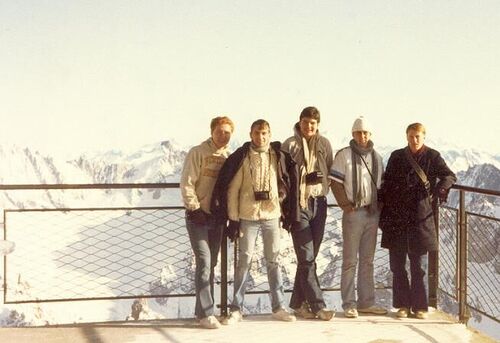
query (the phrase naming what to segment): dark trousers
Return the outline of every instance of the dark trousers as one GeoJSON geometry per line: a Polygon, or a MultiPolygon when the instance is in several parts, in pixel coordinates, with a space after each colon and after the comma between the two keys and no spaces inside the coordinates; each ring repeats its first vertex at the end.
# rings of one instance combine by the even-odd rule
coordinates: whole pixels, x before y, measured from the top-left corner
{"type": "Polygon", "coordinates": [[[208,219],[206,223],[202,224],[196,224],[186,217],[186,225],[190,240],[192,249],[195,256],[195,285],[196,297],[195,314],[198,319],[204,318],[214,314],[214,269],[216,265],[222,237],[222,225],[215,222],[212,218],[208,219]]]}
{"type": "Polygon", "coordinates": [[[326,197],[319,197],[317,198],[310,198],[308,202],[308,209],[303,209],[301,212],[300,224],[292,230],[292,238],[297,259],[297,269],[295,277],[293,292],[290,301],[290,307],[296,309],[300,307],[304,301],[308,302],[313,312],[317,312],[326,306],[323,297],[316,271],[316,260],[323,237],[327,213],[327,206],[326,197]]]}
{"type": "Polygon", "coordinates": [[[393,307],[398,308],[405,307],[410,308],[413,312],[418,311],[428,311],[428,303],[427,294],[424,281],[425,271],[422,267],[422,261],[425,255],[417,254],[412,254],[402,250],[390,249],[389,251],[390,263],[390,268],[393,274],[393,307]],[[411,282],[408,278],[408,274],[405,267],[407,255],[408,256],[410,263],[411,282]]]}

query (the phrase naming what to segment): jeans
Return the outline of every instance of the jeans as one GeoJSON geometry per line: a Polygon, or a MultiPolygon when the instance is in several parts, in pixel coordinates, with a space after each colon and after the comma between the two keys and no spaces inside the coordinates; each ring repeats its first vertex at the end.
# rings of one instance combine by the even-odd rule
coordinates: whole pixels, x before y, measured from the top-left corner
{"type": "Polygon", "coordinates": [[[297,310],[306,300],[314,313],[326,307],[319,282],[316,272],[316,260],[323,237],[327,213],[327,206],[326,197],[318,197],[308,199],[308,209],[301,209],[300,225],[292,230],[292,238],[297,259],[297,269],[295,277],[293,292],[290,301],[290,307],[297,310]]]}
{"type": "Polygon", "coordinates": [[[211,217],[205,224],[197,224],[186,218],[186,227],[190,238],[191,246],[195,256],[195,285],[196,297],[195,314],[198,319],[204,318],[214,314],[214,269],[216,265],[222,237],[222,225],[216,223],[211,217]]]}
{"type": "Polygon", "coordinates": [[[342,221],[343,253],[341,280],[341,288],[342,306],[344,310],[352,308],[367,308],[375,304],[374,268],[374,256],[376,248],[379,212],[370,213],[367,208],[360,208],[348,213],[343,212],[342,221]],[[358,299],[356,302],[355,289],[356,266],[358,268],[357,273],[357,283],[356,281],[358,299]]]}
{"type": "Polygon", "coordinates": [[[243,307],[244,298],[249,271],[259,230],[261,230],[262,234],[268,281],[270,289],[271,302],[273,313],[284,306],[284,293],[281,273],[278,262],[278,258],[280,249],[280,234],[279,219],[249,221],[251,220],[240,220],[240,231],[243,235],[239,240],[239,250],[237,267],[235,271],[234,294],[233,301],[231,307],[232,310],[241,310],[243,307]]]}
{"type": "Polygon", "coordinates": [[[389,250],[390,264],[390,268],[393,274],[393,307],[398,308],[405,307],[410,308],[413,312],[420,311],[428,311],[428,302],[424,278],[426,273],[422,265],[424,261],[425,255],[411,254],[403,250],[391,249],[389,250]],[[410,261],[411,284],[408,279],[408,275],[405,267],[407,255],[410,261]]]}

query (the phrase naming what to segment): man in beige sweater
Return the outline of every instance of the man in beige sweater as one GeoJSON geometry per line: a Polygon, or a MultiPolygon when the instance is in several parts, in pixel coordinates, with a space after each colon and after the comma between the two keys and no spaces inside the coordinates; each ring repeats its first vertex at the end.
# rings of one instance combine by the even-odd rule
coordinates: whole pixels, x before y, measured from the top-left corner
{"type": "MultiPolygon", "coordinates": [[[[286,311],[284,301],[284,293],[278,259],[280,248],[280,220],[281,214],[279,185],[284,180],[280,177],[281,161],[288,157],[291,170],[296,167],[289,155],[280,150],[281,143],[277,142],[270,143],[271,131],[267,121],[261,119],[252,123],[250,135],[251,139],[250,144],[246,143],[235,152],[233,156],[241,156],[239,167],[229,183],[227,206],[230,223],[228,230],[240,233],[234,237],[239,237],[239,248],[238,261],[235,272],[234,294],[229,318],[222,324],[234,324],[242,320],[242,310],[250,266],[258,233],[262,232],[264,249],[270,293],[273,318],[282,321],[294,322],[296,317],[286,311]]],[[[227,162],[232,161],[233,154],[227,162]]]]}
{"type": "Polygon", "coordinates": [[[186,211],[186,226],[195,258],[195,277],[196,299],[195,314],[203,327],[211,329],[220,328],[220,323],[214,315],[214,303],[213,294],[214,272],[220,247],[223,227],[210,213],[210,203],[213,189],[221,167],[228,156],[228,144],[234,129],[234,123],[227,117],[217,117],[211,120],[211,137],[189,151],[184,163],[180,185],[183,200],[186,211]]]}

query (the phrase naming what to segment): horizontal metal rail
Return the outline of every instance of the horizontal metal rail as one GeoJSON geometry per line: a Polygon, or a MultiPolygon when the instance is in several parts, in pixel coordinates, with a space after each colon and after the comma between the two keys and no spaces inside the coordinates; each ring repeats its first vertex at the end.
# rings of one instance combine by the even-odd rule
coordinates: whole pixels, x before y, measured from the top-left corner
{"type": "MultiPolygon", "coordinates": [[[[48,190],[81,189],[120,189],[143,188],[179,188],[180,184],[178,183],[117,183],[113,184],[0,184],[0,190],[48,190]]],[[[461,190],[487,195],[500,196],[500,191],[485,189],[462,185],[454,184],[451,189],[461,190]]]]}
{"type": "Polygon", "coordinates": [[[0,190],[57,190],[80,189],[136,189],[134,188],[143,189],[148,188],[152,189],[157,188],[179,188],[180,184],[178,183],[125,183],[121,184],[14,184],[4,185],[0,184],[0,190]]]}

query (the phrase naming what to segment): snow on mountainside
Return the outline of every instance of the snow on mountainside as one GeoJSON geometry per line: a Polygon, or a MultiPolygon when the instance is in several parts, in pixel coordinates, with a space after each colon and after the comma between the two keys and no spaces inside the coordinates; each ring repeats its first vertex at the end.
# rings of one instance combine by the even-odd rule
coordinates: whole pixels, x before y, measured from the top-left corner
{"type": "MultiPolygon", "coordinates": [[[[135,183],[178,182],[184,159],[187,153],[187,148],[178,145],[171,141],[168,140],[144,146],[132,152],[124,152],[116,149],[105,152],[83,154],[70,161],[58,160],[40,152],[31,150],[27,147],[22,148],[17,146],[0,146],[0,157],[2,161],[0,165],[0,183],[7,184],[50,184],[73,183],[135,183]]],[[[473,149],[463,149],[447,144],[442,143],[438,144],[429,140],[428,145],[440,151],[443,157],[454,172],[465,171],[471,167],[481,164],[490,164],[500,170],[500,155],[495,155],[473,149]]],[[[387,160],[391,152],[399,147],[376,146],[377,151],[387,160]]]]}
{"type": "MultiPolygon", "coordinates": [[[[0,146],[0,157],[3,162],[0,166],[0,184],[67,184],[80,183],[84,184],[119,183],[156,183],[177,182],[186,153],[187,152],[168,140],[159,143],[145,146],[132,153],[126,153],[116,150],[98,154],[85,154],[73,160],[68,161],[58,160],[27,148],[0,146]]],[[[0,193],[0,208],[74,207],[83,206],[142,206],[179,203],[179,195],[175,191],[159,190],[139,190],[120,190],[106,191],[102,190],[32,191],[13,191],[0,193]]]]}
{"type": "Polygon", "coordinates": [[[170,141],[164,141],[158,144],[147,145],[132,153],[126,153],[119,151],[113,150],[100,155],[96,155],[92,156],[84,155],[75,160],[70,162],[91,177],[94,183],[132,183],[169,182],[172,177],[179,174],[186,154],[184,150],[170,141]]]}
{"type": "MultiPolygon", "coordinates": [[[[431,140],[427,140],[426,145],[439,151],[441,155],[451,169],[456,173],[467,170],[471,167],[481,164],[491,164],[500,170],[500,156],[491,154],[486,152],[468,148],[462,148],[444,143],[438,143],[431,140]]],[[[382,155],[384,162],[386,164],[392,151],[404,147],[382,146],[375,146],[375,149],[382,155]]]]}
{"type": "MultiPolygon", "coordinates": [[[[491,190],[500,190],[500,169],[491,164],[481,164],[473,166],[467,170],[458,172],[457,177],[461,185],[491,190]]],[[[474,213],[500,218],[500,197],[489,196],[474,193],[470,194],[467,194],[465,201],[468,211],[474,213]]],[[[453,207],[458,207],[459,196],[458,191],[452,190],[449,197],[449,204],[453,207]]]]}
{"type": "MultiPolygon", "coordinates": [[[[88,184],[135,183],[159,183],[178,182],[187,149],[168,140],[144,146],[132,152],[124,152],[116,149],[102,153],[87,153],[68,161],[60,160],[30,149],[16,146],[0,146],[0,183],[5,184],[57,184],[80,183],[88,184]]],[[[181,203],[178,190],[150,189],[134,190],[101,190],[85,191],[81,190],[63,191],[16,191],[0,193],[0,208],[11,208],[62,207],[73,206],[92,206],[96,204],[114,206],[155,206],[168,204],[172,205],[181,203]]],[[[480,174],[488,172],[483,168],[468,169],[480,165],[490,165],[497,170],[500,169],[500,157],[472,149],[461,149],[448,144],[429,141],[429,146],[437,148],[452,169],[459,177],[459,184],[473,185],[470,180],[480,180],[480,174]]],[[[386,161],[395,147],[376,147],[386,161]]],[[[475,187],[483,187],[500,190],[499,183],[487,184],[476,183],[475,187]]]]}

